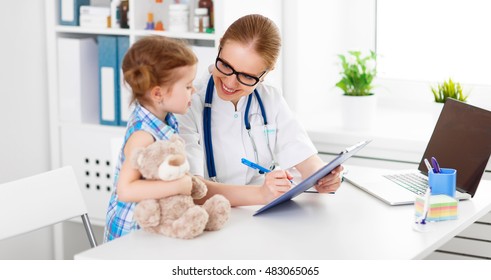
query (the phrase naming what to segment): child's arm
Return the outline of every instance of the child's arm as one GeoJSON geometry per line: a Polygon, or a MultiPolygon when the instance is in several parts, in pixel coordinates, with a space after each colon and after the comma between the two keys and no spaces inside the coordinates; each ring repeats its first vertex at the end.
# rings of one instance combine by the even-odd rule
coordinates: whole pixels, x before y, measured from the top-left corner
{"type": "Polygon", "coordinates": [[[232,185],[221,183],[215,182],[199,177],[206,185],[208,189],[206,196],[198,200],[194,200],[196,204],[202,204],[208,199],[214,195],[219,194],[224,196],[228,199],[232,206],[263,205],[270,201],[274,198],[272,194],[265,188],[261,188],[260,186],[252,185],[232,185]]]}
{"type": "Polygon", "coordinates": [[[128,140],[124,148],[125,160],[122,165],[119,175],[117,188],[118,200],[126,202],[138,202],[145,199],[155,199],[180,194],[191,195],[192,184],[191,177],[187,175],[180,179],[172,181],[150,180],[146,180],[142,179],[140,172],[132,166],[130,158],[133,154],[136,148],[145,147],[153,143],[155,139],[148,133],[143,131],[139,131],[132,134],[128,140]]]}

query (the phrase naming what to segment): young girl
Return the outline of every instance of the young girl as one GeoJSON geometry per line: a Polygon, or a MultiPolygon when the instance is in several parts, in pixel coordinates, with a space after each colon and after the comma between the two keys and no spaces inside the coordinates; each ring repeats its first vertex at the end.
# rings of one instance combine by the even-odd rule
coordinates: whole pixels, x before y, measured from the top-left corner
{"type": "Polygon", "coordinates": [[[124,58],[122,66],[125,80],[132,89],[132,101],[136,104],[128,123],[124,141],[116,168],[114,179],[114,191],[111,196],[106,218],[106,225],[104,235],[104,243],[124,235],[139,228],[133,218],[133,211],[137,202],[145,199],[160,198],[179,194],[190,195],[192,186],[191,178],[187,176],[174,181],[143,180],[139,171],[132,166],[130,160],[126,160],[138,147],[145,147],[157,140],[169,139],[174,133],[178,133],[178,124],[173,113],[182,114],[186,113],[191,104],[191,95],[196,91],[192,84],[196,73],[197,58],[191,50],[182,42],[159,36],[144,37],[131,46],[124,58]]]}

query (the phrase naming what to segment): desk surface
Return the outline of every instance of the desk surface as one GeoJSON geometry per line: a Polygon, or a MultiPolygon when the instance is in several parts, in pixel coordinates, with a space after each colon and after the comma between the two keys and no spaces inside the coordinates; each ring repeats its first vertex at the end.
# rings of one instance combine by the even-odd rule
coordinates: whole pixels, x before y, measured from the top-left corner
{"type": "Polygon", "coordinates": [[[261,206],[253,206],[233,208],[230,220],[222,230],[215,232],[206,232],[193,240],[179,240],[141,231],[137,231],[126,236],[76,255],[74,259],[161,259],[165,260],[188,259],[234,260],[299,259],[420,259],[425,257],[482,216],[491,211],[491,181],[482,181],[474,198],[459,203],[459,220],[432,223],[430,231],[423,233],[417,232],[412,229],[414,210],[412,205],[400,206],[389,206],[350,184],[345,182],[335,195],[321,195],[313,193],[305,193],[257,217],[251,216],[261,206]]]}

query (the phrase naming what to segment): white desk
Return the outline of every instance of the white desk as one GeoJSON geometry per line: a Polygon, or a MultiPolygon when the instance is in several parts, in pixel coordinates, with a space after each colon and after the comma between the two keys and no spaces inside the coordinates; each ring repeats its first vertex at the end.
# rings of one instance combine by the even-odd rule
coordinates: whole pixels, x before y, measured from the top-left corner
{"type": "Polygon", "coordinates": [[[251,216],[260,206],[233,208],[230,220],[222,230],[215,232],[207,232],[192,240],[179,240],[139,231],[76,255],[74,259],[141,259],[186,260],[207,259],[215,260],[320,259],[422,259],[482,216],[491,210],[491,181],[482,181],[473,200],[459,202],[459,220],[433,223],[430,231],[423,233],[417,232],[412,229],[414,210],[412,205],[404,206],[389,206],[346,182],[335,195],[323,195],[308,193],[302,194],[295,199],[257,217],[251,216]]]}

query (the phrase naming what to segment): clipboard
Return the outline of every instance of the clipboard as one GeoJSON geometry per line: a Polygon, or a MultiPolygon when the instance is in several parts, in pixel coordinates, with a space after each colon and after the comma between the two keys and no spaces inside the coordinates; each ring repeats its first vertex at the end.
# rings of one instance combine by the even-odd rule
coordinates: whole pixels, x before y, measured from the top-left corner
{"type": "Polygon", "coordinates": [[[261,208],[252,215],[255,216],[265,212],[270,209],[282,203],[290,200],[314,186],[315,183],[320,179],[324,177],[328,174],[335,168],[340,165],[355,154],[373,140],[365,140],[347,148],[339,153],[335,158],[313,174],[285,193],[261,208]]]}

